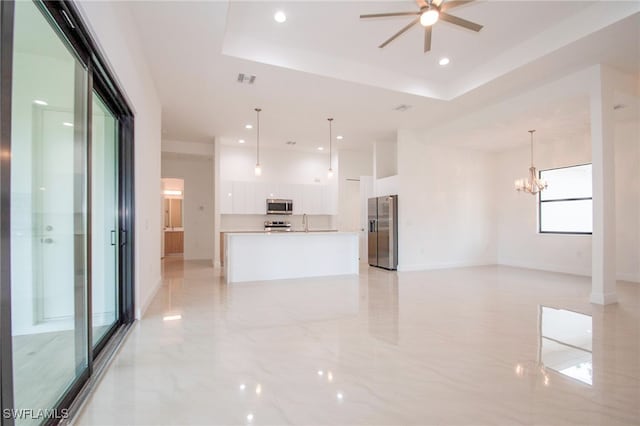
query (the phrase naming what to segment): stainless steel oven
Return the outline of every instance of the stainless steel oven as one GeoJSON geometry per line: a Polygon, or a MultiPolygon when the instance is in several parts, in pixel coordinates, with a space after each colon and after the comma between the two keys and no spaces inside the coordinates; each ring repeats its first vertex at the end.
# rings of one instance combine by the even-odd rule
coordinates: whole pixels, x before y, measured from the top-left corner
{"type": "Polygon", "coordinates": [[[293,215],[293,201],[289,199],[290,200],[284,199],[266,199],[266,210],[267,214],[284,215],[293,215]]]}

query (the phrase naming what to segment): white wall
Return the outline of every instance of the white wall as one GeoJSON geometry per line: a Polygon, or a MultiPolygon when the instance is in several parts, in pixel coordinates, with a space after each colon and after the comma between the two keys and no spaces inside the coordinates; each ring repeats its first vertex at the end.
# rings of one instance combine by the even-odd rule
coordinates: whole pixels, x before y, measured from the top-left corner
{"type": "Polygon", "coordinates": [[[496,263],[495,235],[496,231],[494,195],[493,191],[495,163],[494,155],[485,152],[426,144],[424,140],[407,130],[399,130],[398,135],[398,166],[399,188],[398,195],[399,231],[399,270],[413,270],[463,266],[496,263]]]}
{"type": "Polygon", "coordinates": [[[214,165],[212,157],[183,154],[175,154],[164,152],[162,156],[162,178],[178,178],[184,180],[183,204],[184,252],[184,260],[213,260],[214,254],[214,165]]]}
{"type": "MultiPolygon", "coordinates": [[[[256,160],[256,146],[226,145],[220,145],[220,180],[225,181],[255,181],[304,184],[330,184],[336,182],[335,175],[331,180],[327,176],[329,165],[329,154],[325,152],[310,152],[294,149],[278,149],[262,147],[260,153],[260,163],[262,167],[262,173],[260,177],[255,176],[254,171],[256,160]]],[[[335,157],[332,164],[334,172],[338,173],[338,165],[335,157]]]]}
{"type": "Polygon", "coordinates": [[[373,167],[372,151],[339,150],[338,160],[340,173],[338,187],[338,214],[336,224],[338,230],[359,232],[362,227],[361,220],[360,184],[359,179],[363,176],[371,176],[373,167]]]}
{"type": "Polygon", "coordinates": [[[388,142],[376,141],[374,144],[374,169],[373,174],[376,179],[380,179],[395,175],[398,173],[397,151],[397,141],[388,142]]]}
{"type": "MultiPolygon", "coordinates": [[[[591,276],[591,235],[582,235],[537,234],[537,206],[536,197],[514,191],[513,180],[526,175],[530,160],[529,146],[497,153],[497,179],[496,183],[498,212],[498,263],[508,265],[591,276]]],[[[623,122],[615,125],[617,264],[618,279],[640,281],[640,138],[637,122],[623,122]]],[[[562,142],[545,142],[543,137],[536,141],[535,165],[539,169],[544,169],[591,163],[591,150],[590,135],[586,133],[569,138],[562,142]]]]}
{"type": "Polygon", "coordinates": [[[160,217],[158,213],[161,209],[160,175],[161,149],[161,105],[138,36],[136,28],[125,3],[80,1],[77,3],[84,19],[87,23],[131,105],[135,115],[135,245],[136,317],[140,319],[161,283],[160,260],[161,248],[160,217]]]}

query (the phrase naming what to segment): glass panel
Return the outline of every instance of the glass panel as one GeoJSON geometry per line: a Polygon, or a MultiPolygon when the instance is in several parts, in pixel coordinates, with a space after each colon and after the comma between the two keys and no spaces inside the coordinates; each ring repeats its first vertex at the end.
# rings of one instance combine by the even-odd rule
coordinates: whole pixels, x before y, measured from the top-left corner
{"type": "Polygon", "coordinates": [[[564,201],[540,202],[541,232],[572,232],[576,233],[581,232],[589,233],[592,232],[592,200],[579,200],[575,201],[564,201]]]}
{"type": "Polygon", "coordinates": [[[541,200],[551,200],[581,198],[592,198],[592,165],[584,165],[552,170],[541,171],[540,175],[542,179],[546,180],[548,184],[548,188],[541,192],[541,200]]]}
{"type": "MultiPolygon", "coordinates": [[[[15,2],[15,37],[13,65],[11,215],[11,269],[13,357],[15,406],[19,409],[48,409],[54,407],[76,379],[86,371],[88,359],[86,297],[86,112],[87,72],[75,58],[33,2],[15,2]]],[[[43,418],[23,417],[16,420],[18,424],[39,424],[43,418]]]]}
{"type": "Polygon", "coordinates": [[[117,209],[118,205],[117,168],[117,122],[114,116],[94,91],[92,106],[92,221],[92,341],[94,347],[118,319],[118,226],[117,209]]]}

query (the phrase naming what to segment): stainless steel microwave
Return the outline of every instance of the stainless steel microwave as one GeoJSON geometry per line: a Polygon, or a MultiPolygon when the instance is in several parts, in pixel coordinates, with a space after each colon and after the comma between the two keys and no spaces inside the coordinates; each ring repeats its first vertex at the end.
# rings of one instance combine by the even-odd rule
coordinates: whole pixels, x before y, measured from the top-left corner
{"type": "Polygon", "coordinates": [[[267,214],[282,215],[293,215],[293,201],[289,199],[290,200],[284,199],[266,199],[266,208],[267,214]]]}

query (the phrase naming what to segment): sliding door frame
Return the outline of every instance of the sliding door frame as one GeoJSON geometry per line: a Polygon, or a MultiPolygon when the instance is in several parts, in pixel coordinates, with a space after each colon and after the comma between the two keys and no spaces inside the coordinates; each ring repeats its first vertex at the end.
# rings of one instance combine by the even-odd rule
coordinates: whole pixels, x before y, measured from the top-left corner
{"type": "MultiPolygon", "coordinates": [[[[11,261],[10,252],[11,248],[10,231],[11,185],[11,140],[13,61],[13,42],[14,2],[0,1],[0,8],[0,212],[0,278],[0,338],[3,342],[0,346],[0,401],[2,409],[14,407],[13,388],[13,350],[11,324],[11,261]]],[[[2,416],[2,425],[13,425],[13,419],[6,419],[2,416]]]]}
{"type": "MultiPolygon", "coordinates": [[[[84,228],[86,235],[86,288],[82,289],[87,314],[81,337],[88,343],[84,349],[88,356],[88,368],[79,375],[54,408],[58,410],[70,408],[76,397],[90,385],[96,367],[95,361],[99,353],[101,362],[106,362],[115,345],[113,341],[124,337],[123,332],[134,322],[135,248],[134,137],[134,114],[112,71],[86,26],[75,4],[71,1],[51,0],[33,0],[56,32],[63,36],[72,48],[78,59],[87,69],[87,78],[85,90],[86,116],[82,121],[88,125],[84,132],[86,175],[85,185],[86,221],[84,228]],[[118,164],[118,210],[119,244],[117,256],[118,266],[118,319],[94,349],[92,339],[91,215],[91,154],[92,102],[94,89],[114,114],[117,121],[118,150],[116,157],[118,164]]],[[[2,341],[0,348],[0,401],[2,409],[0,416],[2,426],[11,426],[15,423],[13,419],[4,417],[4,409],[14,409],[13,378],[13,353],[11,321],[11,239],[10,222],[11,200],[11,130],[12,84],[15,4],[13,0],[1,0],[0,5],[0,207],[2,212],[0,223],[0,337],[2,341]]],[[[53,424],[58,421],[50,418],[44,424],[53,424]]]]}

